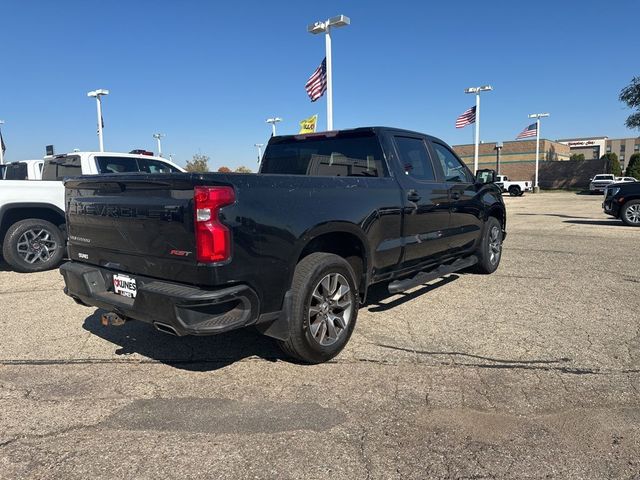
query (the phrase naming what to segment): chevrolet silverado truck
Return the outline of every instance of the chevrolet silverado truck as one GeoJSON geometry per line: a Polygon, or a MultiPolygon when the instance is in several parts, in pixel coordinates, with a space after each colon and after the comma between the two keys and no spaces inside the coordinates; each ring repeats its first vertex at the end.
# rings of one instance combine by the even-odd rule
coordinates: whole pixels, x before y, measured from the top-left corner
{"type": "Polygon", "coordinates": [[[498,268],[505,231],[506,213],[500,190],[493,182],[495,171],[479,171],[476,178],[446,143],[428,135],[391,128],[371,127],[356,129],[270,138],[258,174],[225,173],[82,177],[65,181],[69,261],[61,266],[66,294],[82,305],[99,307],[105,311],[101,318],[103,325],[119,325],[130,319],[151,323],[159,331],[175,335],[211,335],[251,325],[277,340],[287,354],[308,363],[324,362],[338,354],[349,340],[355,325],[359,306],[366,301],[368,289],[374,283],[387,282],[389,293],[398,293],[459,270],[471,269],[488,275],[498,268]]]}
{"type": "Polygon", "coordinates": [[[606,187],[616,182],[615,176],[612,174],[599,174],[590,179],[589,188],[590,193],[603,193],[606,187]]]}
{"type": "MultiPolygon", "coordinates": [[[[2,257],[16,271],[27,273],[48,270],[58,266],[63,258],[65,247],[64,204],[64,188],[62,180],[66,177],[83,174],[88,175],[98,175],[104,173],[139,173],[182,172],[181,168],[163,158],[137,154],[105,152],[75,152],[47,157],[38,168],[42,180],[26,180],[22,179],[4,180],[0,181],[0,241],[2,245],[2,257]]],[[[5,175],[10,174],[13,170],[6,170],[5,175]]],[[[25,178],[19,174],[16,178],[25,178]]]]}

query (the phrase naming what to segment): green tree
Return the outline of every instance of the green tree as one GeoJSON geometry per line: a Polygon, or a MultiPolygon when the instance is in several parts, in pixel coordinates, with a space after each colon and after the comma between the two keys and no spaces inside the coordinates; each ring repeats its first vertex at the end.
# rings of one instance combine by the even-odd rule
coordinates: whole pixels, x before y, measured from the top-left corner
{"type": "Polygon", "coordinates": [[[634,153],[630,158],[627,167],[626,172],[626,176],[634,177],[640,181],[640,153],[634,153]]]}
{"type": "Polygon", "coordinates": [[[604,154],[601,158],[601,160],[605,160],[604,170],[606,173],[610,173],[616,176],[622,176],[622,171],[621,166],[617,156],[614,152],[604,154]]]}
{"type": "Polygon", "coordinates": [[[249,168],[245,166],[240,166],[236,168],[235,172],[238,173],[252,173],[252,170],[249,168]]]}
{"type": "Polygon", "coordinates": [[[631,109],[637,111],[631,114],[627,119],[625,123],[626,127],[631,129],[636,128],[640,129],[640,77],[634,77],[631,81],[629,85],[622,89],[619,95],[619,100],[627,105],[631,109]]]}
{"type": "Polygon", "coordinates": [[[192,160],[188,161],[185,168],[188,172],[199,173],[204,173],[209,172],[209,167],[208,165],[209,157],[205,155],[199,154],[193,154],[192,160]]]}
{"type": "Polygon", "coordinates": [[[570,156],[570,160],[579,161],[584,161],[585,159],[585,158],[584,154],[580,153],[581,154],[573,154],[570,156]]]}

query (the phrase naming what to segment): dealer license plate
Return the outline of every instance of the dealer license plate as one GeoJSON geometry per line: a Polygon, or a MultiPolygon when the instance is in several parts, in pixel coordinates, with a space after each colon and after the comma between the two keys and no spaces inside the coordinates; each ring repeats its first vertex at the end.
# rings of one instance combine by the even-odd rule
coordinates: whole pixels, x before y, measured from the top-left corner
{"type": "Polygon", "coordinates": [[[137,288],[135,279],[125,275],[119,274],[113,274],[113,285],[115,293],[129,298],[135,298],[137,293],[137,288]]]}

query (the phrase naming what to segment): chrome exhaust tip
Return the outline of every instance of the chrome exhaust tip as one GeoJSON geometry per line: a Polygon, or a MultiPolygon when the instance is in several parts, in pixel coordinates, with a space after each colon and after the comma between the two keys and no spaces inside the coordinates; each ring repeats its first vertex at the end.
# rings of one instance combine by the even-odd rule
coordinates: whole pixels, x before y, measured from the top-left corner
{"type": "Polygon", "coordinates": [[[170,325],[158,322],[154,322],[153,324],[156,329],[161,332],[176,336],[179,336],[177,332],[174,327],[170,326],[170,325]]]}

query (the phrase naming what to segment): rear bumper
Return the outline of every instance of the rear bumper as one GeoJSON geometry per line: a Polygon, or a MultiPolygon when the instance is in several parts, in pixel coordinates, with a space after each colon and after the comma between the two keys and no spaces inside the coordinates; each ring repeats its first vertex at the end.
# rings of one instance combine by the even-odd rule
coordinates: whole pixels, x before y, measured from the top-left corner
{"type": "Polygon", "coordinates": [[[258,296],[248,285],[238,285],[215,290],[205,290],[190,286],[166,282],[142,276],[129,275],[136,280],[137,293],[135,298],[124,297],[113,292],[113,275],[120,272],[76,262],[68,262],[59,267],[66,284],[64,292],[75,300],[86,305],[91,305],[113,312],[127,319],[133,319],[153,324],[164,331],[172,330],[178,335],[206,335],[217,334],[256,323],[260,309],[258,296]]]}

